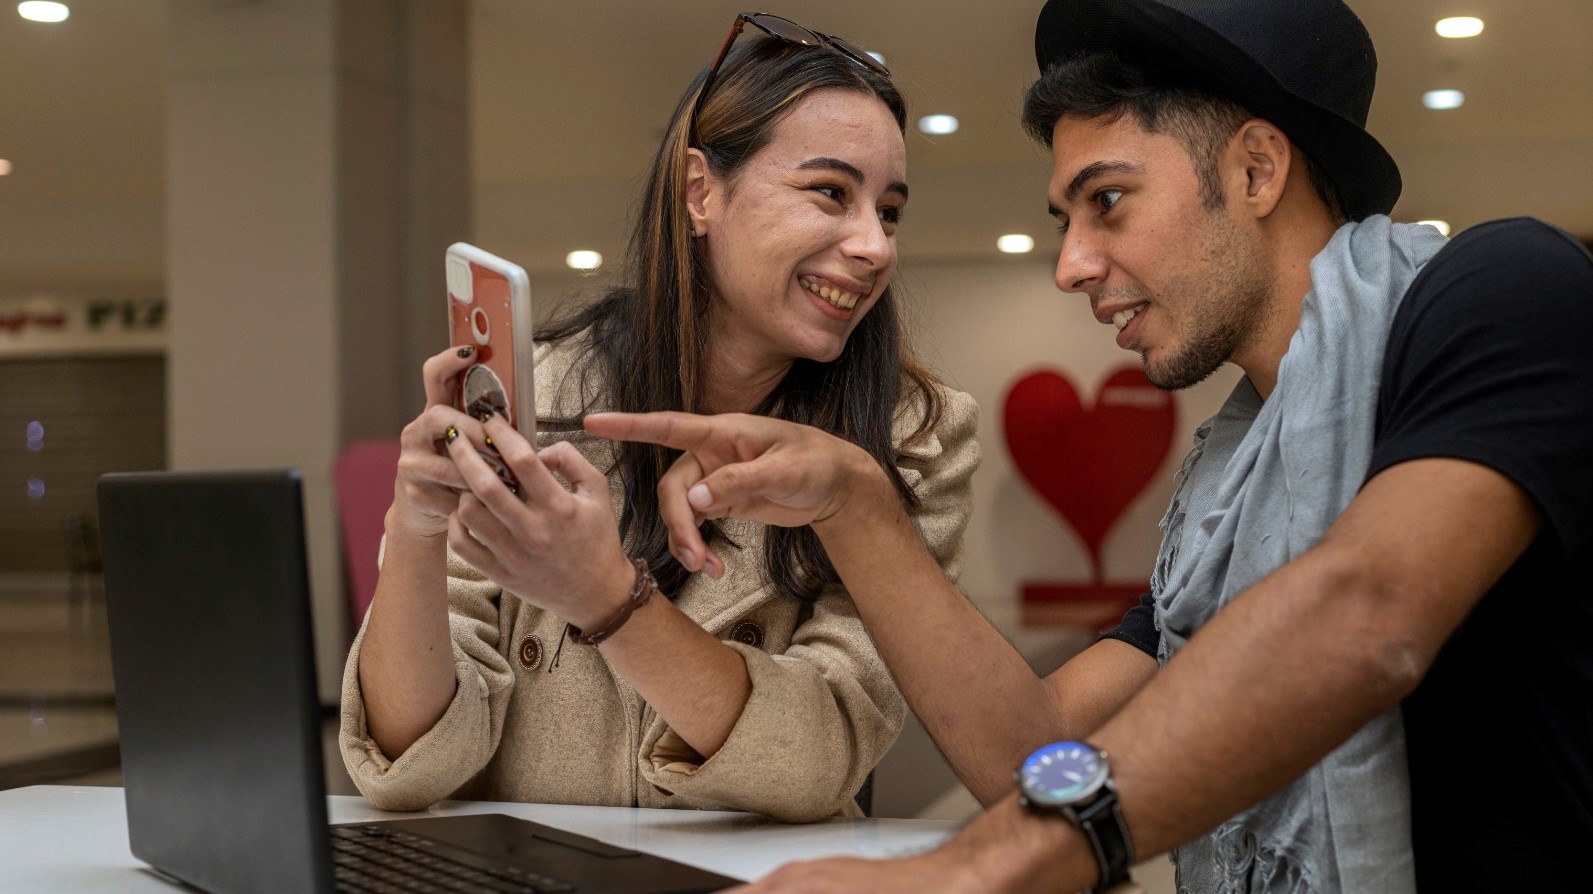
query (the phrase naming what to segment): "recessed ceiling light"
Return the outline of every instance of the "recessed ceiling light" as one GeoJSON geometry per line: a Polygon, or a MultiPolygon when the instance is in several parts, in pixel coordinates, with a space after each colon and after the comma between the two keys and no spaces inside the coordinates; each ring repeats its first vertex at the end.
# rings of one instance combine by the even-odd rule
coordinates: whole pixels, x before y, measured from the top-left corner
{"type": "Polygon", "coordinates": [[[581,271],[592,271],[600,267],[603,259],[599,252],[590,250],[578,250],[567,253],[566,263],[570,268],[581,271]]]}
{"type": "Polygon", "coordinates": [[[1000,252],[1011,254],[1019,254],[1031,252],[1035,244],[1033,238],[1024,234],[1007,234],[998,238],[997,247],[1000,252]]]}
{"type": "Polygon", "coordinates": [[[64,21],[69,17],[70,9],[63,3],[46,0],[26,0],[18,4],[17,9],[19,15],[25,19],[38,22],[54,23],[64,21]]]}
{"type": "Polygon", "coordinates": [[[0,176],[4,176],[9,175],[12,171],[12,163],[8,160],[4,159],[0,159],[0,176]]]}
{"type": "Polygon", "coordinates": [[[1461,91],[1453,89],[1441,89],[1424,92],[1422,102],[1428,109],[1439,110],[1449,110],[1458,108],[1464,104],[1465,96],[1461,91]]]}
{"type": "Polygon", "coordinates": [[[1435,25],[1435,30],[1438,35],[1447,38],[1455,39],[1475,37],[1484,31],[1484,22],[1479,18],[1467,16],[1450,17],[1439,20],[1435,25]]]}
{"type": "Polygon", "coordinates": [[[1425,225],[1430,226],[1438,230],[1440,234],[1447,237],[1451,232],[1451,226],[1447,221],[1435,219],[1425,220],[1417,221],[1417,225],[1425,225]]]}
{"type": "Polygon", "coordinates": [[[948,135],[956,132],[960,126],[957,118],[951,115],[943,114],[926,115],[918,120],[918,128],[921,132],[931,135],[948,135]]]}

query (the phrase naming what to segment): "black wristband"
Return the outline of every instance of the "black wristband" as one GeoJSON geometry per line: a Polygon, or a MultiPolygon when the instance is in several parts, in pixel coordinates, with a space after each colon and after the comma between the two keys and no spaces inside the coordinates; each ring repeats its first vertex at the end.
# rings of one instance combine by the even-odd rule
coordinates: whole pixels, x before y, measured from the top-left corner
{"type": "Polygon", "coordinates": [[[1134,853],[1119,806],[1116,791],[1106,790],[1096,801],[1076,811],[1077,825],[1090,843],[1099,868],[1099,880],[1085,894],[1104,894],[1113,888],[1130,880],[1130,870],[1134,861],[1134,853]]]}

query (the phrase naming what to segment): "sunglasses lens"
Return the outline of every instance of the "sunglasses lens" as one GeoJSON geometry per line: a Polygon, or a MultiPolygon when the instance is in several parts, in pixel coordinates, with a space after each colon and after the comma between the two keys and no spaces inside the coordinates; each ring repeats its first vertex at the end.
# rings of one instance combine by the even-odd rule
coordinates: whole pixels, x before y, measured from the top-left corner
{"type": "Polygon", "coordinates": [[[846,40],[830,36],[829,40],[832,46],[836,47],[853,59],[869,68],[882,74],[889,75],[890,73],[887,67],[860,47],[846,40]]]}
{"type": "Polygon", "coordinates": [[[749,21],[771,34],[785,40],[807,46],[816,46],[820,44],[818,36],[805,28],[781,17],[767,14],[759,14],[750,18],[749,21]]]}

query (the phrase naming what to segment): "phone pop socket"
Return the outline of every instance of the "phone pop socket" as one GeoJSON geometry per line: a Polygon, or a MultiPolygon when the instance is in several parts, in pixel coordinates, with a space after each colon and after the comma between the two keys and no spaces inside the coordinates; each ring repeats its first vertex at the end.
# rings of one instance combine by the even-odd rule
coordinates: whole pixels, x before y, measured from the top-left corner
{"type": "MultiPolygon", "coordinates": [[[[484,422],[494,415],[499,415],[512,422],[504,390],[496,376],[489,368],[477,364],[466,373],[465,392],[467,399],[466,412],[484,422]]],[[[495,449],[476,451],[513,493],[519,494],[519,485],[517,479],[495,449]]]]}

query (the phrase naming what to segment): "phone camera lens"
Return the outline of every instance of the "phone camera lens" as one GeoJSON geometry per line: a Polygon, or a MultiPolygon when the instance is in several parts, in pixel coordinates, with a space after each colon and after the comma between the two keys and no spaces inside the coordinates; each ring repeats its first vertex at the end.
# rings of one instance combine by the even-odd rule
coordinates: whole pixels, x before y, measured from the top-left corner
{"type": "Polygon", "coordinates": [[[478,307],[471,312],[471,324],[475,340],[480,345],[488,345],[490,338],[490,321],[486,312],[482,308],[478,307]]]}

